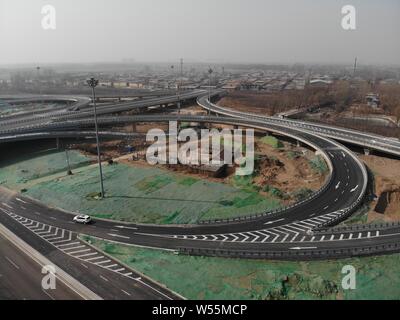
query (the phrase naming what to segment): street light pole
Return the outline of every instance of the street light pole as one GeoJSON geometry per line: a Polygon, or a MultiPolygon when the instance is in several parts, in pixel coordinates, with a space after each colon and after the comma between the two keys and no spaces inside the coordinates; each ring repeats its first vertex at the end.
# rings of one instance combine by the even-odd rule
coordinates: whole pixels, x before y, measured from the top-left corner
{"type": "MultiPolygon", "coordinates": [[[[210,67],[208,71],[209,75],[209,84],[208,99],[209,103],[211,103],[211,76],[213,72],[212,68],[210,67]]],[[[210,110],[208,110],[208,115],[210,115],[210,110]]]]}
{"type": "Polygon", "coordinates": [[[180,59],[180,78],[178,90],[178,114],[182,113],[181,112],[181,108],[180,93],[181,95],[180,91],[182,86],[183,70],[183,59],[180,59]]]}
{"type": "Polygon", "coordinates": [[[212,68],[210,67],[208,71],[209,75],[209,96],[208,98],[211,103],[211,76],[213,72],[212,68]]]}
{"type": "Polygon", "coordinates": [[[88,80],[87,79],[87,83],[92,89],[92,95],[94,110],[95,131],[96,135],[97,150],[98,160],[99,170],[100,174],[101,190],[101,199],[103,199],[105,195],[104,189],[103,176],[101,158],[100,147],[98,131],[97,112],[96,101],[95,88],[98,84],[100,82],[96,79],[92,78],[88,80]]]}

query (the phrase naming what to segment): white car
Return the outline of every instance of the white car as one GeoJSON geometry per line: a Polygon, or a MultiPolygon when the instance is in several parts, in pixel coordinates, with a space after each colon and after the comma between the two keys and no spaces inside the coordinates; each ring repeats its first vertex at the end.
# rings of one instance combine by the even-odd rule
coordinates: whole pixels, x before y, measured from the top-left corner
{"type": "Polygon", "coordinates": [[[84,224],[89,224],[92,220],[90,216],[86,215],[77,215],[79,216],[75,216],[73,220],[75,223],[84,224]]]}

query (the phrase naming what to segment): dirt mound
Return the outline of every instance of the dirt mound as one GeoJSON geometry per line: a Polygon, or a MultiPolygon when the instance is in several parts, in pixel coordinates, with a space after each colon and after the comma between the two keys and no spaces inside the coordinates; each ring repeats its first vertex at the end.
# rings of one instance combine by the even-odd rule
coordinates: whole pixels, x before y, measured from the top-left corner
{"type": "Polygon", "coordinates": [[[383,214],[392,219],[400,219],[400,184],[390,179],[381,177],[376,177],[375,181],[375,185],[376,191],[378,198],[374,211],[380,214],[383,214]]]}
{"type": "Polygon", "coordinates": [[[258,162],[259,178],[257,182],[258,184],[263,185],[276,181],[277,176],[281,173],[282,173],[286,172],[285,165],[284,163],[277,159],[272,158],[272,159],[265,156],[261,158],[260,158],[258,162]]]}
{"type": "Polygon", "coordinates": [[[370,211],[368,215],[368,221],[371,222],[381,220],[390,222],[393,221],[400,221],[400,161],[392,159],[383,158],[375,156],[361,156],[362,159],[371,170],[374,176],[375,187],[374,192],[377,198],[377,200],[372,203],[370,211]]]}

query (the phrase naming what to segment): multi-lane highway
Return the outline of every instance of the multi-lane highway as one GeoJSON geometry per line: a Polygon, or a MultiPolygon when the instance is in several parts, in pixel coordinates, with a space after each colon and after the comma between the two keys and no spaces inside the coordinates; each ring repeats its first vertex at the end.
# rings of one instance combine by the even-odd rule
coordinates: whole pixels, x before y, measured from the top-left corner
{"type": "MultiPolygon", "coordinates": [[[[105,106],[100,111],[99,123],[102,128],[136,122],[151,122],[188,121],[208,123],[212,122],[250,127],[288,136],[310,146],[324,157],[330,168],[330,175],[324,186],[309,198],[297,204],[275,212],[265,212],[258,215],[224,221],[209,221],[200,225],[186,226],[173,226],[119,225],[115,222],[97,220],[92,226],[81,227],[71,224],[72,215],[53,209],[49,209],[28,199],[24,199],[26,210],[21,209],[21,203],[14,199],[2,203],[12,208],[2,207],[3,214],[8,220],[21,218],[29,221],[68,231],[74,234],[81,233],[119,242],[177,251],[182,253],[239,257],[286,259],[323,259],[387,253],[398,251],[399,236],[399,226],[395,225],[368,226],[363,229],[353,228],[345,230],[326,229],[351,215],[364,199],[368,181],[367,172],[363,163],[349,150],[337,142],[328,138],[327,130],[334,130],[328,127],[323,130],[317,126],[282,119],[262,117],[233,111],[210,104],[204,92],[199,91],[186,94],[185,99],[199,97],[198,102],[202,107],[224,116],[154,115],[119,116],[115,114],[136,109],[141,110],[156,105],[168,105],[177,101],[177,97],[166,97],[121,104],[105,106]],[[42,213],[37,216],[33,212],[42,213]]],[[[47,136],[60,137],[72,135],[85,137],[92,135],[86,130],[93,125],[90,109],[85,108],[79,111],[66,111],[60,116],[42,114],[41,118],[22,122],[6,122],[7,126],[0,128],[0,142],[28,139],[39,139],[47,136]]],[[[397,141],[375,136],[372,143],[376,148],[386,149],[390,153],[397,152],[397,141]]],[[[364,147],[365,134],[357,132],[345,131],[346,137],[356,144],[360,143],[360,136],[364,147]]],[[[122,134],[114,132],[102,132],[103,136],[117,137],[122,134]]],[[[343,136],[343,129],[337,129],[334,135],[343,136]]]]}
{"type": "Polygon", "coordinates": [[[200,97],[198,102],[202,107],[214,113],[231,117],[238,118],[255,119],[262,120],[268,123],[275,124],[279,124],[320,135],[339,141],[355,145],[372,150],[376,150],[390,155],[400,156],[400,140],[395,138],[389,138],[369,133],[362,132],[354,130],[310,122],[288,119],[282,119],[278,117],[270,117],[248,113],[237,111],[208,102],[205,97],[200,97]]]}
{"type": "MultiPolygon", "coordinates": [[[[36,204],[28,200],[23,200],[13,192],[2,188],[0,192],[0,222],[16,235],[56,266],[61,266],[64,271],[102,299],[113,300],[129,300],[133,299],[142,300],[172,300],[181,299],[181,297],[151,280],[98,251],[77,237],[82,229],[72,223],[70,219],[65,219],[62,227],[58,226],[63,219],[52,215],[50,209],[36,204]]],[[[43,277],[39,274],[27,273],[26,277],[32,275],[34,281],[43,277]]],[[[21,263],[15,265],[21,268],[28,268],[20,258],[21,263]]],[[[75,298],[71,295],[63,297],[58,296],[58,298],[65,299],[69,297],[75,298]]],[[[20,291],[16,286],[15,291],[23,292],[23,285],[20,291]]],[[[41,289],[39,281],[36,291],[41,289]]],[[[11,261],[16,262],[17,258],[13,261],[10,255],[11,261]]],[[[13,277],[17,276],[14,271],[13,277]]],[[[89,296],[84,298],[93,298],[89,296]]]]}
{"type": "Polygon", "coordinates": [[[55,290],[44,290],[41,284],[43,277],[42,270],[43,266],[39,264],[17,247],[9,240],[4,236],[0,234],[0,300],[79,300],[83,298],[63,283],[56,283],[55,290]]]}

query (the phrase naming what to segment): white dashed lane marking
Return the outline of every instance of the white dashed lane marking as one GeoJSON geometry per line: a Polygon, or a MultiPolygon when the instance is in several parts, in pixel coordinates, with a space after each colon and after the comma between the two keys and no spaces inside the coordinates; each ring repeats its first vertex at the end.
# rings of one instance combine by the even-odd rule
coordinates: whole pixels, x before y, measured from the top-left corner
{"type": "MultiPolygon", "coordinates": [[[[66,254],[73,258],[81,260],[81,265],[88,268],[84,263],[92,264],[120,275],[131,279],[132,280],[141,282],[141,278],[134,277],[133,273],[117,262],[106,257],[94,249],[86,245],[77,238],[77,236],[70,231],[44,224],[40,222],[28,219],[17,215],[9,211],[0,208],[3,212],[25,227],[36,235],[66,254]]],[[[171,299],[170,297],[145,283],[145,284],[161,294],[167,299],[171,299]]],[[[14,265],[15,269],[19,267],[10,260],[9,262],[14,265]]],[[[6,207],[13,209],[4,203],[2,203],[6,207]]],[[[129,292],[125,292],[125,294],[130,296],[129,292]]],[[[103,277],[105,282],[109,280],[103,277]]]]}

